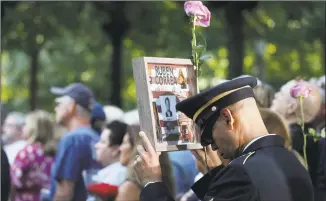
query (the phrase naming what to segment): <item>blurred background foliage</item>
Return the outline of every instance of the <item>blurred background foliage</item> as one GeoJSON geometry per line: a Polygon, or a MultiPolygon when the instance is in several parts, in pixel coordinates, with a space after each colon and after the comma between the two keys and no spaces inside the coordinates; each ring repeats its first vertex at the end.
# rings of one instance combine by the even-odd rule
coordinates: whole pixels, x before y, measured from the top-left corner
{"type": "MultiPolygon", "coordinates": [[[[1,38],[2,49],[1,54],[1,102],[6,105],[7,110],[17,110],[26,111],[37,108],[42,108],[53,111],[53,97],[49,92],[50,86],[64,86],[72,82],[82,82],[87,84],[94,92],[98,101],[104,104],[115,104],[127,111],[136,107],[136,94],[131,62],[132,58],[145,56],[190,58],[190,33],[189,20],[183,9],[183,2],[166,1],[162,2],[29,2],[16,2],[10,4],[2,1],[1,38]]],[[[243,58],[239,57],[243,64],[235,74],[247,74],[254,75],[278,89],[281,85],[297,76],[302,76],[306,78],[319,77],[325,73],[325,2],[275,2],[261,1],[252,9],[240,11],[243,27],[243,58]]],[[[227,30],[230,23],[227,17],[238,9],[228,10],[226,6],[215,6],[210,2],[205,2],[212,13],[211,26],[201,30],[208,42],[208,53],[213,57],[203,65],[199,88],[203,89],[213,85],[220,79],[225,79],[229,77],[230,56],[230,38],[227,30]]]]}

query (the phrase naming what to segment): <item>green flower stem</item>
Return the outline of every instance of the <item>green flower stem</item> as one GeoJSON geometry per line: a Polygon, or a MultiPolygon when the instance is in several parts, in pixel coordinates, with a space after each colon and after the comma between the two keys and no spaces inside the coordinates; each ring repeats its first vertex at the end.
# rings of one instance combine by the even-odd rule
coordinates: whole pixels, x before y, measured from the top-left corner
{"type": "MultiPolygon", "coordinates": [[[[196,67],[196,81],[197,89],[197,93],[199,93],[199,85],[198,81],[199,69],[199,63],[198,54],[193,48],[192,53],[193,57],[193,61],[196,67]]],[[[196,37],[196,31],[195,33],[196,27],[195,22],[197,17],[195,14],[192,18],[192,48],[196,47],[197,46],[196,37]]]]}
{"type": "Polygon", "coordinates": [[[300,106],[301,118],[301,128],[303,133],[304,141],[303,149],[304,157],[305,165],[308,170],[307,155],[306,151],[307,141],[307,134],[305,133],[304,126],[304,116],[303,105],[303,101],[304,97],[301,96],[297,99],[299,99],[300,106]]]}

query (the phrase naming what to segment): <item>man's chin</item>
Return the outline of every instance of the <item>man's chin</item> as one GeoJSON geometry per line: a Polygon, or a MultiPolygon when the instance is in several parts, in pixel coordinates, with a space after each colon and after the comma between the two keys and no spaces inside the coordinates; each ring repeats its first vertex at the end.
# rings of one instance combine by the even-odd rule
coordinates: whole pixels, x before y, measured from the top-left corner
{"type": "Polygon", "coordinates": [[[220,153],[220,154],[223,159],[228,160],[233,159],[234,158],[236,154],[234,153],[229,153],[231,152],[227,153],[222,153],[224,154],[220,153]]]}
{"type": "Polygon", "coordinates": [[[225,154],[221,154],[221,157],[224,159],[230,159],[230,156],[229,156],[225,154]]]}

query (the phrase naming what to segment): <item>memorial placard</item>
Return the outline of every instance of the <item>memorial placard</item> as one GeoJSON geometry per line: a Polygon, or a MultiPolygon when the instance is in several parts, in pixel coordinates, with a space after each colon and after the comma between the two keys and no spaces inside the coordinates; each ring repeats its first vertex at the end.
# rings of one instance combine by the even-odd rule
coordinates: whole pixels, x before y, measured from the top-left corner
{"type": "Polygon", "coordinates": [[[190,59],[167,58],[147,57],[133,58],[133,71],[136,87],[137,99],[141,130],[146,133],[157,151],[168,151],[190,149],[197,149],[202,148],[200,144],[200,138],[198,132],[195,132],[195,127],[192,120],[187,117],[182,113],[176,110],[175,106],[178,102],[196,94],[197,86],[194,67],[190,59]]]}

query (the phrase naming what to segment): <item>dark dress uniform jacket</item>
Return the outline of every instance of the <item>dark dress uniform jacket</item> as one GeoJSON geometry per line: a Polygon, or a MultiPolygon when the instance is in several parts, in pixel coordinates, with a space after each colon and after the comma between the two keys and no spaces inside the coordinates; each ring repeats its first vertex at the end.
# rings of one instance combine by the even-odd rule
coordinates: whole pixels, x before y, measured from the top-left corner
{"type": "Polygon", "coordinates": [[[315,201],[326,201],[326,138],[323,138],[319,140],[319,150],[320,154],[319,165],[317,173],[317,180],[315,190],[315,201]]]}
{"type": "MultiPolygon", "coordinates": [[[[225,167],[221,166],[217,167],[207,174],[193,185],[192,189],[201,200],[214,201],[305,201],[313,201],[314,197],[312,183],[308,173],[292,153],[283,147],[284,141],[282,137],[278,135],[268,135],[257,140],[247,147],[242,154],[225,167]]],[[[140,201],[173,201],[174,199],[169,195],[167,190],[163,183],[159,182],[147,185],[142,191],[140,197],[140,201]]]]}
{"type": "Polygon", "coordinates": [[[9,196],[11,183],[10,180],[10,167],[8,159],[6,154],[2,147],[1,148],[1,201],[7,201],[9,196]]]}

